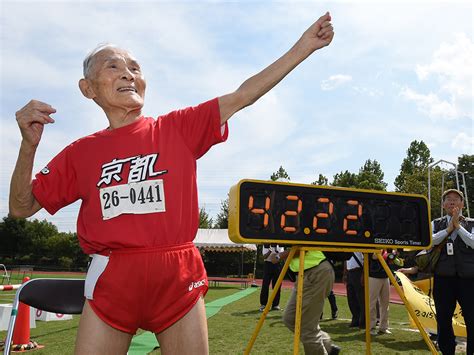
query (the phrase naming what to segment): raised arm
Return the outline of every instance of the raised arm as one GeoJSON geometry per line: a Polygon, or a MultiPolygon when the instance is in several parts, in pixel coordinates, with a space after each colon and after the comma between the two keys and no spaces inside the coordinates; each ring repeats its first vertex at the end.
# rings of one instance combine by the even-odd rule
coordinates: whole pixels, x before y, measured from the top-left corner
{"type": "Polygon", "coordinates": [[[277,60],[259,73],[246,80],[235,92],[219,97],[219,104],[222,124],[226,122],[232,115],[243,108],[252,104],[276,85],[291,71],[315,51],[330,44],[334,35],[333,28],[330,22],[331,17],[328,11],[305,31],[301,37],[290,50],[277,60]]]}
{"type": "Polygon", "coordinates": [[[10,186],[9,209],[9,215],[12,217],[29,217],[41,209],[41,205],[37,201],[32,192],[32,172],[35,154],[42,135],[45,123],[46,124],[55,122],[49,115],[57,112],[54,108],[47,104],[36,100],[32,100],[16,113],[16,119],[22,136],[22,140],[16,165],[12,177],[10,186]]]}

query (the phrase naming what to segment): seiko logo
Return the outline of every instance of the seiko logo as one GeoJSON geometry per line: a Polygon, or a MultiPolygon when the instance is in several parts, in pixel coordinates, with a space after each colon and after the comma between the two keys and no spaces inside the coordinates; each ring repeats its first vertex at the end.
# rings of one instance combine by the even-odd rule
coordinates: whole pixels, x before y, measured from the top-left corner
{"type": "Polygon", "coordinates": [[[188,291],[192,291],[194,289],[201,287],[205,285],[205,279],[195,282],[191,282],[191,283],[188,288],[188,291]]]}

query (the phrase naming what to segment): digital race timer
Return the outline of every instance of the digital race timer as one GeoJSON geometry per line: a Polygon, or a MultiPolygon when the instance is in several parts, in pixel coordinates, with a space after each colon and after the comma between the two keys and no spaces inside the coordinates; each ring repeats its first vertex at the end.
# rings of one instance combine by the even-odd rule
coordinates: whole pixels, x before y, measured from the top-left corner
{"type": "Polygon", "coordinates": [[[361,247],[424,249],[431,246],[431,229],[430,216],[427,199],[420,195],[381,192],[377,191],[254,180],[242,180],[231,188],[229,196],[229,236],[232,241],[239,243],[265,243],[348,246],[361,247]]]}

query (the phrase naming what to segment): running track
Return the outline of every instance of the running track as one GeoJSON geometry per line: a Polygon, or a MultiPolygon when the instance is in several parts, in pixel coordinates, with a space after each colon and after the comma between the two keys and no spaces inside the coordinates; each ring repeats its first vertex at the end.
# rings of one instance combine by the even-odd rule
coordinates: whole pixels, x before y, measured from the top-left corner
{"type": "MultiPolygon", "coordinates": [[[[334,283],[333,290],[336,295],[343,296],[347,296],[346,293],[346,288],[345,284],[341,283],[334,283]]],[[[394,287],[391,284],[390,289],[390,301],[391,303],[400,304],[404,304],[401,300],[394,287]]],[[[292,288],[293,286],[293,282],[284,279],[282,287],[285,288],[292,288]]],[[[255,280],[257,285],[261,287],[262,281],[261,279],[257,279],[257,280],[255,280]]]]}

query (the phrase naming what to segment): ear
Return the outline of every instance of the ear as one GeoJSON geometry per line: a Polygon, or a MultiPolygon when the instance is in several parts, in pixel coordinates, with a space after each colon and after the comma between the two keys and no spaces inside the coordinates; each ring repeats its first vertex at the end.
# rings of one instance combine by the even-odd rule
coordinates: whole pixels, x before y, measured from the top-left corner
{"type": "Polygon", "coordinates": [[[84,96],[89,99],[94,99],[95,97],[96,96],[94,91],[89,80],[82,78],[84,79],[80,79],[78,84],[81,91],[84,96]]]}

